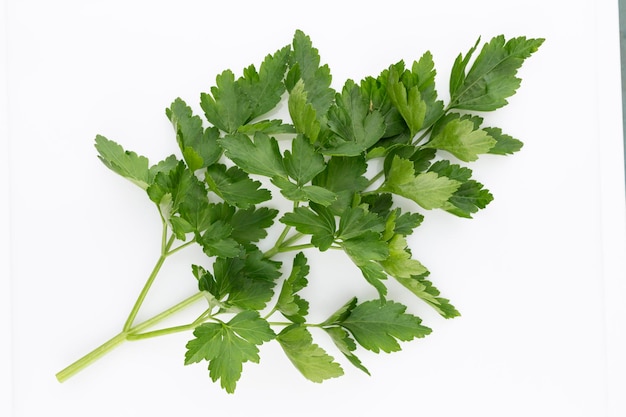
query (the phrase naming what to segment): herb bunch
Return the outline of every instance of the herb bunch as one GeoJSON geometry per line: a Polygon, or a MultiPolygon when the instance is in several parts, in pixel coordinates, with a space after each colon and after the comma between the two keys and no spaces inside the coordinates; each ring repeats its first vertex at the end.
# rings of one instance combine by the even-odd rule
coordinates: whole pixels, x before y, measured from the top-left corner
{"type": "Polygon", "coordinates": [[[155,164],[99,134],[94,141],[100,160],[111,170],[138,185],[155,205],[162,223],[161,254],[120,333],[57,374],[58,381],[64,381],[124,341],[144,339],[179,332],[194,332],[186,347],[185,364],[208,361],[209,376],[229,393],[234,392],[245,362],[260,362],[258,345],[275,340],[302,375],[315,383],[344,374],[341,364],[312,340],[311,327],[322,329],[349,363],[369,374],[357,355],[359,348],[375,352],[400,351],[400,342],[424,337],[432,331],[417,317],[406,312],[407,306],[387,298],[387,279],[395,280],[447,319],[460,314],[431,282],[427,268],[413,257],[406,238],[422,223],[424,210],[439,209],[467,219],[494,199],[490,193],[461,162],[473,162],[482,154],[508,155],[520,150],[522,143],[495,127],[483,127],[483,118],[471,112],[489,112],[504,106],[521,84],[516,75],[524,60],[537,50],[544,39],[493,37],[472,61],[480,40],[464,55],[460,53],[452,67],[447,105],[437,97],[433,57],[428,51],[410,66],[401,61],[359,82],[346,81],[341,91],[332,90],[329,66],[320,64],[318,52],[304,32],[296,31],[292,44],[266,56],[258,69],[251,64],[238,79],[229,69],[216,76],[216,85],[199,97],[207,124],[179,97],[165,111],[173,126],[180,152],[155,164]],[[312,278],[306,253],[311,249],[343,251],[374,290],[375,298],[363,301],[353,297],[320,324],[307,320],[310,304],[300,293],[312,278]],[[136,324],[136,317],[166,258],[192,245],[199,245],[207,257],[205,265],[192,265],[190,275],[196,279],[200,291],[150,319],[136,324]],[[207,309],[192,322],[173,327],[153,329],[161,320],[202,300],[207,309]],[[290,120],[267,118],[286,99],[290,120]],[[290,201],[291,209],[282,212],[269,204],[279,198],[290,201]],[[401,211],[397,199],[409,199],[417,212],[401,211]],[[275,243],[265,243],[270,227],[281,228],[275,243]],[[289,263],[276,260],[285,253],[295,254],[289,263]]]}

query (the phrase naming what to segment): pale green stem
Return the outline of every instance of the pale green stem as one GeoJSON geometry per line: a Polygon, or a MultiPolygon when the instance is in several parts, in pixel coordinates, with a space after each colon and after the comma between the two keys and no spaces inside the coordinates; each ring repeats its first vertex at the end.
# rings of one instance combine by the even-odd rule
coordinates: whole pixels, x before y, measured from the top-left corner
{"type": "Polygon", "coordinates": [[[171,307],[159,314],[135,326],[127,331],[123,331],[57,373],[56,376],[59,382],[63,382],[82,370],[115,348],[127,339],[130,334],[139,332],[154,325],[175,313],[187,307],[197,301],[203,298],[203,293],[197,293],[192,296],[171,307]]]}
{"type": "Polygon", "coordinates": [[[131,328],[140,308],[163,264],[168,255],[168,252],[175,239],[175,235],[172,235],[169,240],[162,245],[161,254],[137,299],[123,327],[123,331],[127,332],[131,328]]]}

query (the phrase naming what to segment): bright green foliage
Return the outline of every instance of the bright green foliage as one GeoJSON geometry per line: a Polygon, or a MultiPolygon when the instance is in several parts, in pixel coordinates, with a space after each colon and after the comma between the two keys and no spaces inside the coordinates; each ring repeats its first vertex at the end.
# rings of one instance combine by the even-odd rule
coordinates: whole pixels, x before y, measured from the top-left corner
{"type": "Polygon", "coordinates": [[[256,132],[253,139],[243,134],[228,135],[217,142],[224,148],[227,157],[249,174],[255,174],[270,177],[287,175],[276,139],[271,137],[264,133],[260,132],[256,132]]]}
{"type": "Polygon", "coordinates": [[[500,128],[484,128],[483,130],[491,137],[496,141],[495,145],[488,152],[492,154],[502,155],[506,155],[514,153],[518,151],[522,148],[523,144],[522,142],[508,135],[504,134],[500,128]]]}
{"type": "Polygon", "coordinates": [[[198,326],[194,331],[195,338],[187,343],[187,351],[185,355],[185,364],[195,363],[204,360],[209,362],[209,375],[214,382],[219,379],[221,385],[227,392],[231,393],[235,392],[236,384],[241,376],[243,364],[248,361],[258,363],[260,359],[258,345],[273,339],[275,335],[266,321],[259,317],[257,312],[248,310],[238,314],[227,323],[205,323],[198,326]]]}
{"type": "MultiPolygon", "coordinates": [[[[542,39],[496,37],[484,45],[475,60],[471,61],[479,43],[455,60],[450,78],[450,100],[446,105],[437,93],[434,55],[427,51],[409,67],[402,60],[359,82],[347,80],[339,93],[331,87],[332,74],[307,35],[297,30],[291,43],[266,56],[258,67],[247,66],[240,76],[228,69],[216,75],[215,86],[200,96],[201,118],[179,97],[164,111],[172,124],[180,152],[153,165],[145,158],[98,134],[95,143],[99,158],[108,168],[139,186],[156,206],[162,227],[160,255],[120,334],[56,375],[62,382],[123,340],[134,340],[193,330],[185,355],[185,364],[208,361],[209,376],[230,393],[234,392],[246,362],[260,362],[258,346],[275,338],[296,369],[314,383],[343,375],[343,368],[333,355],[370,374],[357,355],[362,348],[376,353],[399,351],[403,342],[426,336],[432,331],[391,296],[388,284],[415,296],[418,307],[430,307],[447,319],[460,314],[427,278],[429,271],[413,254],[407,236],[427,238],[413,231],[423,223],[427,210],[438,209],[469,219],[494,198],[463,163],[474,161],[482,154],[506,155],[519,151],[523,144],[496,127],[483,127],[484,118],[470,112],[501,108],[520,86],[517,73],[523,62],[542,44],[542,39]],[[196,255],[207,257],[190,268],[199,292],[150,319],[136,324],[137,315],[166,258],[190,246],[196,246],[196,255]],[[346,256],[372,298],[360,303],[353,297],[322,323],[312,323],[310,311],[330,299],[306,287],[318,279],[316,267],[326,261],[311,258],[332,250],[346,256]],[[152,330],[160,321],[197,301],[205,302],[205,310],[189,323],[152,330]],[[319,335],[327,338],[332,350],[325,351],[313,339],[319,335]],[[276,116],[285,105],[290,117],[283,121],[276,116]]],[[[325,282],[342,281],[351,268],[337,268],[325,282]]],[[[323,288],[321,294],[331,294],[336,288],[323,288]]]]}
{"type": "Polygon", "coordinates": [[[355,304],[348,315],[328,324],[340,326],[348,330],[361,346],[376,353],[383,351],[387,353],[397,351],[401,349],[397,341],[406,341],[424,337],[432,331],[428,328],[421,325],[421,319],[405,312],[406,308],[404,305],[391,301],[382,304],[376,301],[367,301],[360,304],[355,304]]]}
{"type": "Polygon", "coordinates": [[[335,105],[330,108],[328,115],[328,126],[335,135],[332,140],[325,143],[322,152],[330,155],[353,156],[358,156],[379,141],[385,132],[385,126],[384,119],[381,113],[375,110],[370,110],[369,102],[360,89],[353,81],[349,80],[345,85],[341,94],[337,94],[335,105]]]}
{"type": "Polygon", "coordinates": [[[153,177],[150,172],[148,159],[131,151],[126,151],[118,144],[98,134],[95,140],[95,145],[99,155],[99,159],[111,170],[128,179],[145,190],[151,182],[153,177]]]}
{"type": "Polygon", "coordinates": [[[320,383],[327,379],[338,377],[344,374],[343,370],[339,364],[326,352],[320,347],[313,343],[312,335],[306,328],[298,324],[294,324],[286,328],[278,334],[277,339],[289,359],[302,375],[310,381],[320,383]]]}
{"type": "Polygon", "coordinates": [[[225,201],[233,205],[245,208],[271,199],[271,194],[269,190],[260,188],[262,184],[258,181],[253,180],[242,170],[236,166],[228,168],[222,164],[215,164],[207,169],[205,179],[210,189],[225,201]]]}
{"type": "Polygon", "coordinates": [[[487,153],[497,144],[496,140],[489,136],[486,131],[479,129],[475,129],[474,124],[471,120],[456,117],[447,119],[445,124],[431,139],[425,146],[428,147],[447,151],[459,159],[466,162],[474,161],[478,159],[478,155],[487,153]]]}
{"type": "Polygon", "coordinates": [[[308,285],[307,275],[310,269],[307,263],[307,259],[303,253],[299,252],[294,258],[291,273],[287,279],[283,281],[283,285],[278,299],[276,305],[276,309],[292,322],[299,323],[304,323],[310,304],[297,293],[308,285]]]}
{"type": "Polygon", "coordinates": [[[425,279],[429,272],[425,272],[424,274],[417,276],[412,276],[408,278],[398,277],[395,279],[420,298],[427,303],[445,318],[451,318],[461,315],[454,306],[450,304],[449,300],[438,296],[441,294],[438,289],[433,286],[431,282],[425,279]]]}
{"type": "Polygon", "coordinates": [[[207,167],[218,161],[222,153],[222,149],[217,144],[217,139],[219,136],[219,131],[215,128],[210,127],[205,129],[203,127],[201,118],[193,115],[191,108],[181,99],[177,98],[166,111],[166,115],[170,120],[176,132],[176,138],[184,159],[189,169],[193,171],[207,167]]]}
{"type": "Polygon", "coordinates": [[[391,192],[414,201],[422,207],[426,209],[440,208],[444,206],[449,199],[460,186],[459,182],[445,177],[441,177],[432,172],[422,173],[415,174],[412,161],[395,156],[393,160],[383,190],[391,192]]]}
{"type": "Polygon", "coordinates": [[[450,84],[451,107],[468,110],[483,111],[491,111],[501,107],[508,103],[506,99],[514,94],[520,85],[521,81],[516,75],[524,60],[537,50],[543,42],[543,39],[528,39],[524,37],[513,38],[507,41],[502,35],[494,38],[482,48],[480,53],[467,73],[466,69],[470,59],[476,47],[472,48],[465,56],[459,55],[454,64],[450,84]]]}
{"type": "Polygon", "coordinates": [[[329,249],[333,243],[336,229],[336,225],[334,217],[330,211],[314,204],[312,207],[296,207],[293,212],[287,213],[279,220],[289,226],[295,227],[298,232],[305,234],[311,235],[311,243],[323,251],[329,249]]]}

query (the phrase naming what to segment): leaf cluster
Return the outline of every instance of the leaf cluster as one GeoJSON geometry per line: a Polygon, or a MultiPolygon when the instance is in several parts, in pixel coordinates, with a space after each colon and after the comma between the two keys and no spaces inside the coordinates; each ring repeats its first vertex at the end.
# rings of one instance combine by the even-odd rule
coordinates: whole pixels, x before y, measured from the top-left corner
{"type": "Polygon", "coordinates": [[[494,199],[465,164],[485,154],[506,155],[519,151],[523,144],[496,127],[484,126],[484,116],[469,112],[489,112],[504,106],[521,84],[516,72],[525,60],[541,46],[543,39],[494,37],[477,52],[479,42],[455,60],[451,73],[448,104],[439,98],[435,84],[436,72],[432,54],[428,51],[411,64],[400,61],[358,82],[347,80],[339,91],[333,90],[330,70],[321,60],[309,37],[297,30],[292,43],[266,56],[258,68],[250,64],[239,77],[229,69],[216,76],[215,85],[199,96],[204,119],[177,97],[164,112],[171,122],[180,152],[155,164],[103,136],[95,137],[99,158],[110,169],[141,187],[156,207],[163,224],[164,255],[196,243],[208,257],[203,265],[192,265],[192,273],[207,304],[206,312],[185,329],[193,329],[193,338],[188,342],[184,364],[207,362],[210,377],[228,392],[234,392],[245,362],[259,363],[259,345],[276,339],[297,370],[307,379],[317,383],[343,374],[343,366],[313,340],[312,327],[321,329],[347,361],[362,371],[370,373],[356,355],[358,349],[388,353],[400,350],[400,343],[428,335],[431,331],[401,303],[389,299],[388,280],[395,280],[446,319],[460,314],[428,279],[429,270],[413,256],[407,238],[421,224],[427,211],[438,208],[459,217],[470,218],[494,199]],[[306,253],[330,250],[343,251],[373,290],[373,299],[360,302],[354,297],[322,323],[309,323],[307,315],[318,300],[306,300],[302,291],[313,277],[306,253]],[[271,227],[282,230],[268,250],[261,249],[271,227]],[[292,209],[281,211],[270,204],[277,198],[290,200],[292,209]],[[271,117],[284,100],[289,117],[284,120],[271,117]],[[290,267],[285,267],[276,255],[295,252],[290,267]],[[415,211],[401,211],[397,199],[409,199],[415,211]],[[274,314],[282,315],[284,321],[272,321],[274,314]]]}

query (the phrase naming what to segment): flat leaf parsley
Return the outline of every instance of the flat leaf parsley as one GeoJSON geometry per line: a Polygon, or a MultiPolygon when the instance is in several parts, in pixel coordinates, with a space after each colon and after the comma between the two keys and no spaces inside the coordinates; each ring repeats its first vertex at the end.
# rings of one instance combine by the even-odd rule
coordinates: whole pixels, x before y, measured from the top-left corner
{"type": "Polygon", "coordinates": [[[494,199],[489,191],[472,177],[471,169],[460,164],[477,160],[483,154],[507,155],[519,151],[523,143],[494,127],[483,127],[483,118],[469,111],[488,112],[504,106],[520,85],[517,70],[541,46],[543,39],[494,37],[474,57],[480,42],[456,59],[451,72],[448,104],[439,99],[435,86],[435,65],[430,51],[409,66],[402,61],[358,82],[347,80],[340,92],[331,88],[331,74],[307,35],[297,30],[292,43],[266,56],[258,68],[250,64],[238,78],[230,69],[216,76],[215,86],[200,95],[201,118],[179,97],[164,111],[172,124],[180,152],[152,165],[148,159],[99,134],[94,141],[98,156],[105,166],[143,189],[156,207],[162,226],[161,252],[120,333],[57,374],[58,380],[63,382],[123,342],[188,331],[193,336],[186,345],[185,364],[205,362],[211,379],[233,394],[248,362],[259,363],[259,345],[275,340],[298,371],[309,380],[317,383],[344,374],[342,364],[313,340],[323,334],[344,360],[369,375],[369,371],[357,356],[360,348],[376,353],[400,351],[402,342],[425,337],[432,331],[404,305],[388,298],[387,282],[395,280],[446,319],[460,314],[428,279],[429,270],[412,255],[407,238],[423,222],[425,210],[440,209],[467,219],[494,199]],[[364,284],[371,286],[373,298],[363,301],[351,298],[322,323],[310,323],[308,315],[318,300],[306,300],[302,292],[315,277],[309,265],[310,252],[343,251],[361,273],[364,284]],[[149,319],[137,323],[137,315],[164,262],[172,254],[197,244],[207,256],[202,265],[191,265],[190,278],[197,280],[198,292],[149,319]],[[157,329],[158,322],[200,301],[206,308],[193,322],[157,329]],[[284,99],[289,119],[268,118],[284,99]],[[399,196],[414,203],[415,212],[403,212],[395,201],[399,196]],[[270,205],[277,198],[288,201],[286,211],[270,205]],[[287,253],[294,254],[290,265],[283,265],[287,253]]]}

